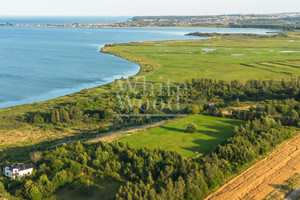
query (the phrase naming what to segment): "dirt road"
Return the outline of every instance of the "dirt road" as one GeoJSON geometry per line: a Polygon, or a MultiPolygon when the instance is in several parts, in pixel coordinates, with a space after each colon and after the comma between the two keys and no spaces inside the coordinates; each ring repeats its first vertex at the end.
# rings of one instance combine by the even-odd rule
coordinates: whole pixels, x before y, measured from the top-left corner
{"type": "Polygon", "coordinates": [[[283,200],[291,200],[295,198],[300,192],[300,186],[298,187],[283,200]]]}
{"type": "Polygon", "coordinates": [[[277,187],[281,185],[288,179],[292,177],[296,173],[300,172],[300,136],[297,136],[296,138],[284,144],[264,159],[254,165],[240,175],[235,178],[226,184],[218,190],[206,198],[206,200],[263,200],[269,194],[277,187]]]}

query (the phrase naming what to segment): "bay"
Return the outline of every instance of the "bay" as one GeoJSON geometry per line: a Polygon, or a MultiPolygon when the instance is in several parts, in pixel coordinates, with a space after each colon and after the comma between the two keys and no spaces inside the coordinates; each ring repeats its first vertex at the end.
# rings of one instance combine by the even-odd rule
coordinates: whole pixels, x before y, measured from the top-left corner
{"type": "Polygon", "coordinates": [[[254,29],[229,29],[207,28],[82,28],[60,27],[10,27],[2,26],[0,29],[0,108],[8,107],[47,100],[80,91],[85,88],[91,88],[111,82],[122,77],[126,78],[133,75],[137,74],[139,70],[139,65],[115,56],[99,52],[105,44],[114,43],[145,41],[174,40],[191,39],[199,39],[199,37],[188,37],[183,35],[187,33],[195,32],[242,33],[251,33],[264,34],[270,30],[254,29]]]}

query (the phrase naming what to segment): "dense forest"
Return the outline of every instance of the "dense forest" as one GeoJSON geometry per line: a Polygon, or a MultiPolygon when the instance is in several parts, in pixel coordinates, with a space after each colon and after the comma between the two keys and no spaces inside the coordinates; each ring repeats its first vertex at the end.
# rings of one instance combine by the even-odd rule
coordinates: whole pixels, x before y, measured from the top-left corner
{"type": "MultiPolygon", "coordinates": [[[[101,180],[108,179],[123,182],[123,184],[114,198],[119,199],[137,200],[142,199],[202,199],[225,181],[228,176],[238,171],[245,164],[250,163],[260,155],[263,155],[282,141],[292,136],[295,130],[281,126],[280,121],[277,121],[270,117],[262,117],[259,119],[255,119],[234,129],[234,136],[228,139],[225,143],[220,145],[210,154],[205,156],[213,158],[209,161],[205,161],[204,157],[189,159],[184,158],[175,152],[158,149],[150,149],[144,148],[136,150],[129,147],[129,145],[117,142],[109,143],[84,143],[78,142],[43,152],[43,158],[36,163],[38,170],[30,176],[14,181],[8,181],[5,186],[9,192],[15,191],[16,198],[38,200],[48,198],[55,192],[61,188],[77,179],[86,184],[86,188],[87,193],[93,188],[93,179],[97,178],[101,180]]],[[[5,191],[2,184],[3,195],[10,196],[5,191]]]]}
{"type": "MultiPolygon", "coordinates": [[[[228,82],[224,81],[217,81],[209,79],[194,79],[186,82],[184,87],[180,88],[180,84],[175,84],[170,87],[163,87],[162,90],[155,88],[154,89],[148,88],[146,90],[142,87],[133,92],[128,89],[119,92],[85,98],[75,103],[71,103],[54,108],[47,112],[34,112],[21,117],[25,122],[36,124],[57,124],[66,126],[70,126],[80,123],[95,123],[111,121],[120,124],[129,117],[121,117],[117,114],[167,114],[171,113],[182,114],[196,114],[200,113],[217,116],[222,116],[222,110],[229,106],[236,106],[243,102],[250,101],[249,105],[259,102],[263,105],[263,108],[253,108],[248,111],[232,111],[230,117],[246,120],[263,115],[270,114],[276,118],[280,119],[283,124],[298,126],[300,108],[299,103],[300,78],[299,77],[288,80],[272,81],[250,80],[246,82],[241,82],[237,80],[228,82]],[[166,102],[170,102],[175,106],[180,104],[180,108],[171,110],[165,106],[166,102]],[[155,102],[155,105],[151,104],[148,106],[144,99],[151,102],[155,102]],[[142,103],[130,105],[135,99],[142,103]],[[192,109],[195,105],[197,107],[196,111],[192,109]]],[[[137,121],[151,121],[151,117],[137,117],[133,119],[137,121]]]]}

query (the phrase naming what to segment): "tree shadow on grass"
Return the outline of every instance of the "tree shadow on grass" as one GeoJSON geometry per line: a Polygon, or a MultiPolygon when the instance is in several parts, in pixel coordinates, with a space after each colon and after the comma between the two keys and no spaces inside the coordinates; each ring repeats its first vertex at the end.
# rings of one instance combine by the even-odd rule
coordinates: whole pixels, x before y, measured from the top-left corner
{"type": "Polygon", "coordinates": [[[273,184],[268,184],[271,186],[276,189],[281,189],[286,185],[273,184]]]}
{"type": "Polygon", "coordinates": [[[99,136],[103,133],[99,133],[95,134],[95,130],[75,130],[79,132],[77,132],[70,136],[66,136],[61,138],[53,139],[45,141],[40,142],[35,144],[30,144],[29,140],[27,145],[26,142],[19,142],[14,146],[7,146],[2,145],[0,151],[0,167],[8,163],[17,163],[30,162],[30,158],[29,154],[32,152],[38,151],[42,151],[55,148],[56,146],[60,146],[64,144],[64,143],[69,144],[76,141],[87,141],[87,140],[95,138],[97,136],[99,136]]]}
{"type": "MultiPolygon", "coordinates": [[[[214,148],[218,145],[223,143],[227,140],[225,139],[217,137],[222,133],[220,129],[219,131],[201,131],[201,134],[210,137],[206,139],[196,139],[193,141],[194,145],[189,147],[181,147],[184,149],[194,153],[197,151],[198,152],[205,154],[211,153],[213,149],[214,148]]],[[[200,132],[198,130],[198,133],[194,133],[197,134],[200,132]]]]}
{"type": "Polygon", "coordinates": [[[244,123],[241,121],[237,121],[229,119],[226,119],[222,118],[222,120],[216,120],[216,122],[218,121],[222,123],[221,125],[207,125],[206,128],[207,128],[214,131],[204,130],[199,130],[194,134],[198,134],[200,133],[205,136],[207,136],[207,139],[197,139],[192,142],[196,145],[194,145],[190,147],[183,147],[183,149],[187,150],[194,153],[197,151],[198,152],[205,154],[211,153],[214,148],[216,148],[220,143],[221,145],[225,143],[227,139],[233,136],[233,132],[234,126],[238,126],[244,123]]]}
{"type": "Polygon", "coordinates": [[[186,133],[186,130],[185,129],[181,129],[177,128],[164,126],[160,126],[160,128],[165,129],[171,131],[179,132],[184,133],[186,133]]]}

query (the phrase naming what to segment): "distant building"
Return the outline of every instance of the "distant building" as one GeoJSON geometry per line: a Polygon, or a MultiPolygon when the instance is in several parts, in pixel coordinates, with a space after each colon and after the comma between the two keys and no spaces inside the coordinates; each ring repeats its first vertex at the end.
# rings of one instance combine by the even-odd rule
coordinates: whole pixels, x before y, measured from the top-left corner
{"type": "Polygon", "coordinates": [[[27,175],[31,175],[33,171],[33,167],[30,165],[12,164],[10,164],[3,167],[3,175],[5,176],[13,179],[18,178],[22,178],[22,177],[27,175]]]}

